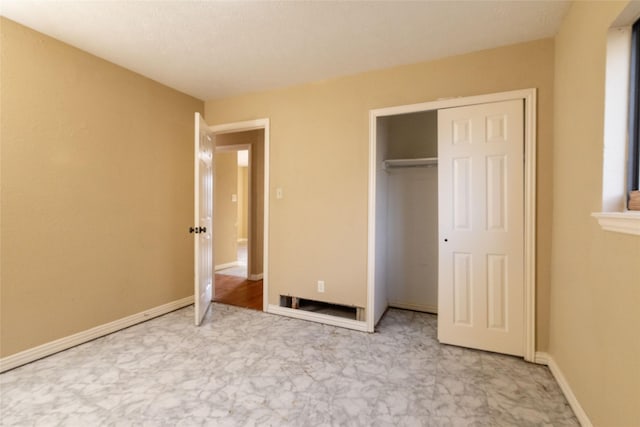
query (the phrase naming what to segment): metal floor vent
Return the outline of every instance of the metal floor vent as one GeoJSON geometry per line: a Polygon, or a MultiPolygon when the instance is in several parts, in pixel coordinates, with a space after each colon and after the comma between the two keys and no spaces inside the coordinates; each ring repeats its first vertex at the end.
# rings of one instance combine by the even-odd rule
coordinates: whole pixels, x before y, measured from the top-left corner
{"type": "Polygon", "coordinates": [[[283,307],[318,313],[338,317],[355,320],[360,320],[364,321],[364,309],[359,307],[342,305],[307,299],[290,296],[280,295],[280,306],[283,307]]]}

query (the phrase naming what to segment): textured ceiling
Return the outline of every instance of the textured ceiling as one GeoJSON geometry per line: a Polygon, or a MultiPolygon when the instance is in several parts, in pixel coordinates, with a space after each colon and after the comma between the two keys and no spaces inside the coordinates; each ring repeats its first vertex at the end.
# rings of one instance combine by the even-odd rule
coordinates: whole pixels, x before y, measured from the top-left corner
{"type": "Polygon", "coordinates": [[[339,1],[123,1],[52,1],[2,0],[0,14],[15,21],[203,100],[218,98],[346,75],[553,36],[569,6],[565,1],[339,1]]]}

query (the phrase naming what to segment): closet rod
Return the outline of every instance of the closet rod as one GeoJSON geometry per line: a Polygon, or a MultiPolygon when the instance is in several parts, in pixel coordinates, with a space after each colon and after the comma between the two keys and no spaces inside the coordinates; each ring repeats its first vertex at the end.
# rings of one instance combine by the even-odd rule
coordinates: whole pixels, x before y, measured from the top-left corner
{"type": "Polygon", "coordinates": [[[400,168],[415,167],[437,167],[438,160],[434,157],[430,158],[426,158],[404,159],[389,159],[383,161],[383,165],[384,169],[400,168]]]}

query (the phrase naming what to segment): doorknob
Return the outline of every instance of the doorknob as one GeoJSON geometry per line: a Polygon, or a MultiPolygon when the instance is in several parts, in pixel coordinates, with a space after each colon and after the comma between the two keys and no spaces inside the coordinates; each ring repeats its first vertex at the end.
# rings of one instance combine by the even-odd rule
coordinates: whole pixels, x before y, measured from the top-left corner
{"type": "Polygon", "coordinates": [[[206,227],[199,227],[199,232],[202,233],[206,233],[207,230],[206,227]]]}
{"type": "Polygon", "coordinates": [[[197,234],[202,233],[206,233],[206,227],[190,227],[189,229],[189,233],[193,233],[197,234]]]}

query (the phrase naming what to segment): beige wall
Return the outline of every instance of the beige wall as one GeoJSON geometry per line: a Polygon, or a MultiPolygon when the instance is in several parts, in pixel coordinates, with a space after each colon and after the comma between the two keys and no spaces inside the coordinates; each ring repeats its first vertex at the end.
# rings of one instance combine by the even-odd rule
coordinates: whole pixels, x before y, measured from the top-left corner
{"type": "Polygon", "coordinates": [[[193,238],[187,232],[193,220],[193,153],[193,113],[203,109],[203,103],[143,77],[2,18],[0,22],[1,45],[0,70],[2,119],[0,124],[1,176],[1,195],[0,316],[1,356],[5,356],[193,294],[193,238]]]}
{"type": "Polygon", "coordinates": [[[249,275],[258,275],[263,273],[264,217],[264,129],[251,131],[239,132],[217,135],[216,142],[218,146],[241,145],[251,145],[250,158],[250,190],[251,194],[250,201],[250,209],[251,211],[249,229],[249,237],[252,241],[249,242],[248,264],[248,271],[249,275]]]}
{"type": "Polygon", "coordinates": [[[238,166],[238,176],[237,180],[238,184],[237,188],[238,196],[238,239],[248,239],[248,202],[249,204],[248,195],[248,167],[242,166],[238,166]]]}
{"type": "Polygon", "coordinates": [[[438,134],[437,123],[437,110],[424,112],[389,116],[377,119],[386,122],[388,143],[386,149],[385,158],[392,159],[437,157],[437,138],[438,134]]]}
{"type": "Polygon", "coordinates": [[[215,155],[214,212],[214,265],[217,267],[237,261],[238,217],[238,205],[237,200],[233,201],[232,196],[237,194],[237,180],[238,176],[237,151],[217,151],[215,155]]]}
{"type": "Polygon", "coordinates": [[[605,49],[607,29],[626,3],[612,2],[579,2],[573,4],[556,39],[555,82],[555,102],[553,234],[550,353],[559,366],[591,421],[597,426],[639,426],[640,420],[640,237],[603,231],[589,214],[601,210],[602,184],[605,49]]]}
{"type": "Polygon", "coordinates": [[[211,125],[266,117],[270,118],[270,156],[271,198],[270,205],[269,302],[277,305],[280,293],[358,306],[366,306],[368,162],[369,109],[435,100],[441,97],[466,96],[533,87],[538,88],[538,220],[537,311],[539,348],[546,349],[548,336],[548,312],[552,178],[553,61],[554,57],[553,40],[547,39],[443,59],[277,90],[206,102],[206,118],[211,125]],[[326,281],[326,293],[316,293],[316,282],[321,279],[326,281]],[[277,200],[273,189],[283,188],[284,198],[277,200]]]}

